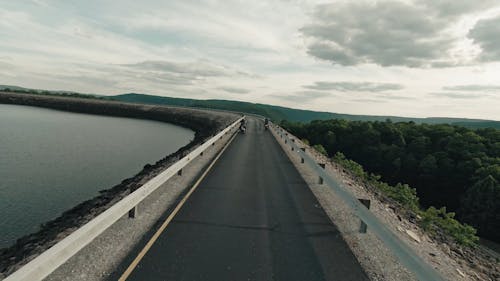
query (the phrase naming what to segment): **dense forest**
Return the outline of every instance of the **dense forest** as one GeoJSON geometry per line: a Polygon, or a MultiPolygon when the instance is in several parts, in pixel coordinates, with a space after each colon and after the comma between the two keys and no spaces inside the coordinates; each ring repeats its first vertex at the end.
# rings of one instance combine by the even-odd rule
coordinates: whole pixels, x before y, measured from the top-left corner
{"type": "Polygon", "coordinates": [[[392,185],[405,182],[417,190],[417,194],[423,207],[435,206],[439,207],[443,206],[457,213],[457,218],[477,228],[481,236],[500,243],[500,130],[490,128],[474,130],[445,124],[434,125],[405,122],[393,123],[389,120],[382,122],[372,122],[337,120],[322,120],[306,124],[298,123],[282,122],[282,126],[300,138],[306,139],[313,145],[322,145],[331,157],[339,152],[363,166],[367,171],[380,175],[382,180],[392,185]]]}

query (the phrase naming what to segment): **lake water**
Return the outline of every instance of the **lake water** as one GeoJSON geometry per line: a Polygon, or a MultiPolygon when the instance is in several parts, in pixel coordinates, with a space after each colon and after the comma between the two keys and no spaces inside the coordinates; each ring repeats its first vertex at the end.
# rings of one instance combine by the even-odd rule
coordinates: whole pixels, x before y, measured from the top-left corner
{"type": "Polygon", "coordinates": [[[63,212],[86,200],[98,195],[99,190],[106,189],[139,172],[146,163],[153,163],[190,142],[194,137],[194,131],[173,125],[154,121],[71,113],[33,107],[0,104],[0,248],[13,244],[17,238],[36,231],[40,224],[55,218],[63,212]]]}

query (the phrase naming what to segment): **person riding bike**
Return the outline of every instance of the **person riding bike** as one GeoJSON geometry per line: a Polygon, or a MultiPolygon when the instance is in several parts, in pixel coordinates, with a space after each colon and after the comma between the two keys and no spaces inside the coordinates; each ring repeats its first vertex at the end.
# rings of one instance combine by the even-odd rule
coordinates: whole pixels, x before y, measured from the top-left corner
{"type": "Polygon", "coordinates": [[[239,130],[243,133],[245,133],[246,129],[246,122],[244,117],[240,122],[240,125],[239,130]]]}
{"type": "Polygon", "coordinates": [[[269,119],[267,118],[266,117],[264,121],[265,129],[266,131],[269,127],[269,119]]]}

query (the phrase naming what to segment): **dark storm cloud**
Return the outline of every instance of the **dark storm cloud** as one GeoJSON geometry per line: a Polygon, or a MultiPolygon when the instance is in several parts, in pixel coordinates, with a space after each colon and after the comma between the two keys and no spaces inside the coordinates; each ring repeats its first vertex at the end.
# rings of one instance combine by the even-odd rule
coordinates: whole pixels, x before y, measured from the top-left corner
{"type": "Polygon", "coordinates": [[[489,19],[480,20],[475,26],[468,34],[468,37],[472,39],[481,48],[480,59],[482,61],[496,61],[500,60],[500,16],[489,19]]]}
{"type": "Polygon", "coordinates": [[[312,23],[301,28],[301,32],[311,41],[308,47],[308,53],[317,58],[337,64],[348,66],[367,63],[372,63],[384,66],[434,67],[445,67],[457,64],[450,59],[448,53],[457,39],[445,33],[445,29],[462,15],[490,7],[496,2],[487,0],[481,2],[465,0],[444,0],[440,1],[422,0],[412,4],[392,1],[332,3],[319,5],[314,12],[312,23]]]}
{"type": "Polygon", "coordinates": [[[349,92],[353,91],[362,92],[381,92],[393,90],[400,90],[404,88],[404,86],[399,84],[389,83],[360,82],[332,82],[318,81],[311,85],[306,85],[302,87],[315,90],[332,90],[344,92],[349,92]]]}

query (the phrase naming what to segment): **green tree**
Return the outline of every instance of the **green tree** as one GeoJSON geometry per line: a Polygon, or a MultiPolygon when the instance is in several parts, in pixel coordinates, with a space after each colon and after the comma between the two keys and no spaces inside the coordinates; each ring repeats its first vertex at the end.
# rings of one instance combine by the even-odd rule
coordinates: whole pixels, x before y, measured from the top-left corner
{"type": "Polygon", "coordinates": [[[500,234],[498,231],[500,228],[500,184],[493,176],[489,175],[476,183],[466,191],[462,198],[462,207],[460,211],[464,221],[480,229],[480,234],[488,238],[496,241],[500,241],[500,234]]]}

